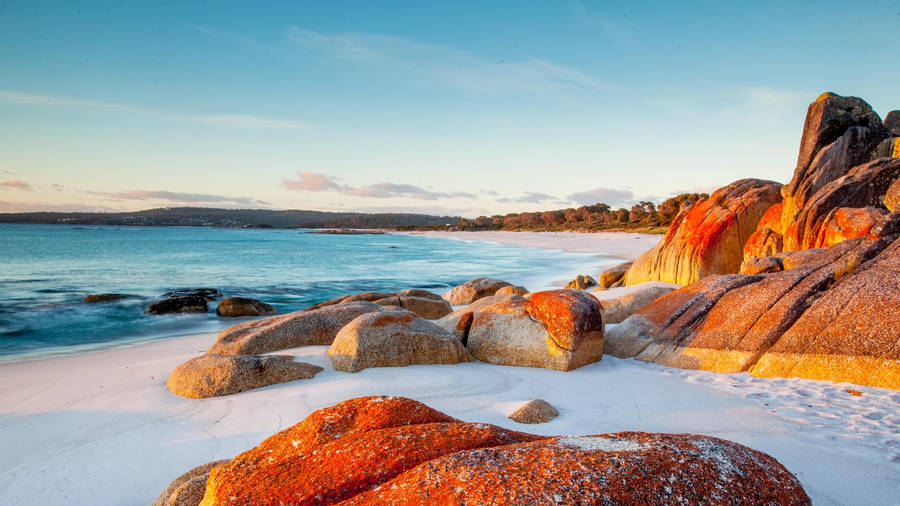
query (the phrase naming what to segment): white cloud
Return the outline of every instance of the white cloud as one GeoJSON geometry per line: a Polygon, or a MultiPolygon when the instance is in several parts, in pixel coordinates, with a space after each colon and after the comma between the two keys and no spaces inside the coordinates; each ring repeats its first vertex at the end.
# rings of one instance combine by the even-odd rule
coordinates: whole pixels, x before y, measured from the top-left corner
{"type": "Polygon", "coordinates": [[[338,183],[336,178],[324,174],[305,172],[299,172],[296,180],[292,180],[286,179],[282,180],[282,185],[286,188],[291,190],[316,192],[321,191],[341,191],[349,189],[348,186],[338,183]]]}
{"type": "Polygon", "coordinates": [[[0,187],[5,188],[9,188],[29,191],[33,189],[29,183],[19,180],[7,180],[4,182],[0,183],[0,187]]]}
{"type": "Polygon", "coordinates": [[[314,192],[332,191],[352,196],[370,198],[403,198],[427,200],[434,200],[446,198],[458,198],[473,199],[477,197],[472,193],[464,192],[442,192],[430,190],[408,184],[384,182],[355,188],[338,182],[336,178],[324,174],[301,172],[296,180],[282,180],[282,186],[292,190],[314,192]]]}
{"type": "Polygon", "coordinates": [[[233,113],[197,114],[185,114],[175,113],[134,105],[75,98],[44,95],[7,90],[0,90],[0,103],[41,107],[59,107],[109,111],[127,115],[172,122],[221,127],[257,129],[295,129],[308,128],[310,124],[299,121],[233,113]]]}
{"type": "Polygon", "coordinates": [[[540,203],[550,201],[559,201],[556,197],[544,193],[536,192],[527,192],[518,197],[508,197],[497,199],[498,202],[503,203],[540,203]]]}
{"type": "Polygon", "coordinates": [[[92,192],[86,192],[97,195],[101,195],[118,200],[160,200],[182,204],[217,204],[251,206],[257,205],[269,205],[268,202],[246,197],[233,197],[211,194],[146,190],[134,190],[130,191],[110,193],[92,192]]]}

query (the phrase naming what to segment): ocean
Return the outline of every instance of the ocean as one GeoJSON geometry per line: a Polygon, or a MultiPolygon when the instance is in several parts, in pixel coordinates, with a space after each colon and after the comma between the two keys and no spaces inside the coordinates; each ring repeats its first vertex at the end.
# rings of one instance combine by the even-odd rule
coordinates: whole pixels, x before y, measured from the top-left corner
{"type": "Polygon", "coordinates": [[[424,288],[440,293],[471,278],[488,275],[531,288],[541,288],[609,262],[597,256],[490,243],[396,234],[372,235],[343,235],[313,234],[306,230],[260,229],[227,229],[184,227],[134,227],[0,224],[0,361],[19,360],[53,354],[71,353],[181,335],[217,331],[242,320],[216,317],[214,302],[206,314],[150,315],[144,309],[168,290],[205,287],[216,288],[226,295],[255,298],[274,306],[281,313],[291,312],[340,295],[369,291],[394,291],[407,288],[424,288]],[[123,293],[135,296],[113,302],[88,304],[80,300],[91,293],[123,293]]]}

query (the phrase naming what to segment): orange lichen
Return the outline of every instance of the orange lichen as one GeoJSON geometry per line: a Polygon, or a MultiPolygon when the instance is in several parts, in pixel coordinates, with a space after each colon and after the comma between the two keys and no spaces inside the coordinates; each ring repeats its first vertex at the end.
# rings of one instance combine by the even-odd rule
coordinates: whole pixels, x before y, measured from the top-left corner
{"type": "Polygon", "coordinates": [[[583,342],[592,337],[592,333],[603,333],[602,313],[599,301],[591,295],[578,290],[565,289],[539,292],[532,294],[527,303],[526,309],[531,316],[545,324],[551,337],[558,346],[567,350],[574,350],[583,342]]]}

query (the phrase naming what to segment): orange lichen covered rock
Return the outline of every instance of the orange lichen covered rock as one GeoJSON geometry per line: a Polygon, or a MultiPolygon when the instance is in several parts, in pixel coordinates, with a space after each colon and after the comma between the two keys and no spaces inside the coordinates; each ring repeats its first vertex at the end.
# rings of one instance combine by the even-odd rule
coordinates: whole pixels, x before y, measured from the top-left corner
{"type": "Polygon", "coordinates": [[[662,281],[683,285],[688,285],[706,276],[714,274],[737,273],[740,267],[746,242],[767,210],[781,200],[779,183],[754,179],[742,179],[716,191],[708,198],[697,203],[676,217],[665,236],[655,247],[638,258],[625,275],[625,285],[632,285],[650,281],[662,281]]]}
{"type": "Polygon", "coordinates": [[[870,235],[841,242],[827,249],[811,249],[791,253],[782,259],[785,270],[765,274],[712,276],[662,297],[607,332],[604,353],[620,357],[631,357],[668,366],[730,372],[748,371],[758,376],[793,376],[851,382],[890,388],[900,387],[900,311],[900,226],[900,214],[894,213],[873,226],[870,235]]]}
{"type": "Polygon", "coordinates": [[[484,307],[474,313],[468,328],[462,331],[467,340],[467,348],[477,360],[496,364],[570,370],[602,359],[603,335],[603,322],[599,302],[591,295],[581,291],[564,289],[533,293],[529,300],[518,298],[484,307]]]}
{"type": "Polygon", "coordinates": [[[429,461],[372,490],[352,498],[347,505],[420,503],[425,497],[432,504],[733,504],[738,498],[740,504],[806,505],[811,502],[797,479],[772,457],[738,444],[716,438],[685,434],[655,434],[635,432],[554,438],[540,441],[460,452],[429,461]]]}
{"type": "Polygon", "coordinates": [[[490,425],[460,422],[411,399],[383,397],[365,397],[351,400],[314,412],[302,422],[265,440],[258,446],[213,469],[208,480],[203,505],[227,504],[331,504],[347,499],[392,479],[420,464],[447,454],[464,450],[534,441],[541,437],[508,430],[490,425]]]}
{"type": "Polygon", "coordinates": [[[744,247],[744,261],[749,260],[754,258],[771,256],[782,251],[782,239],[783,231],[781,228],[781,220],[783,204],[780,202],[771,206],[765,213],[758,223],[757,228],[748,239],[744,247]]]}
{"type": "Polygon", "coordinates": [[[854,238],[867,236],[874,225],[888,213],[883,209],[874,207],[854,208],[847,208],[842,207],[833,210],[826,216],[813,244],[813,248],[826,248],[843,241],[854,238]]]}
{"type": "Polygon", "coordinates": [[[810,501],[797,479],[771,456],[732,442],[700,435],[627,432],[589,436],[548,437],[532,435],[483,424],[461,422],[408,398],[368,397],[349,400],[315,412],[304,421],[263,441],[260,445],[211,470],[202,505],[263,504],[419,504],[541,504],[545,503],[692,504],[731,504],[736,497],[749,504],[806,505],[810,501]]]}

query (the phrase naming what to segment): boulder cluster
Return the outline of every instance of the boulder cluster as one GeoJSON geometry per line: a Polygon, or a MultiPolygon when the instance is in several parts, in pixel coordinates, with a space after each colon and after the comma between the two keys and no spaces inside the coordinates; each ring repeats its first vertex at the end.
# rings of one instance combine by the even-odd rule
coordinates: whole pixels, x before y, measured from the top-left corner
{"type": "Polygon", "coordinates": [[[453,298],[463,294],[472,303],[453,311],[449,303],[438,295],[424,290],[407,290],[390,294],[370,292],[333,299],[296,312],[235,324],[223,330],[205,354],[178,366],[171,375],[167,386],[176,394],[196,398],[230,394],[271,384],[313,377],[322,368],[293,361],[292,356],[264,355],[276,351],[312,345],[328,346],[328,355],[335,369],[353,373],[367,368],[433,364],[453,364],[477,360],[497,364],[570,370],[601,359],[603,352],[603,313],[598,300],[590,294],[576,290],[557,290],[528,294],[528,300],[515,292],[528,292],[501,281],[479,278],[460,285],[444,297],[453,298]],[[504,288],[510,293],[497,293],[504,288]]]}
{"type": "MultiPolygon", "coordinates": [[[[626,283],[650,278],[665,279],[688,285],[651,303],[607,332],[605,352],[618,357],[632,357],[671,366],[730,372],[746,371],[756,376],[784,376],[849,382],[900,389],[900,243],[900,195],[900,129],[900,111],[890,112],[883,122],[864,100],[825,93],[809,106],[796,168],[792,179],[763,212],[736,211],[718,218],[697,220],[696,212],[710,207],[702,200],[675,223],[658,246],[638,260],[625,276],[626,283]],[[730,242],[725,251],[710,254],[708,249],[722,243],[728,219],[734,222],[736,236],[747,240],[730,242]],[[710,224],[724,233],[708,234],[710,224]]],[[[709,200],[728,193],[737,183],[714,193],[709,200]]],[[[767,191],[765,201],[775,198],[767,191]]]]}
{"type": "Polygon", "coordinates": [[[514,431],[488,424],[463,422],[413,400],[399,397],[367,397],[351,399],[311,413],[306,419],[228,461],[206,464],[177,478],[156,504],[177,504],[170,499],[185,499],[179,504],[417,504],[425,501],[435,504],[731,504],[739,497],[742,504],[810,505],[810,501],[796,477],[771,456],[730,441],[701,435],[628,432],[582,436],[543,436],[514,431]]]}

